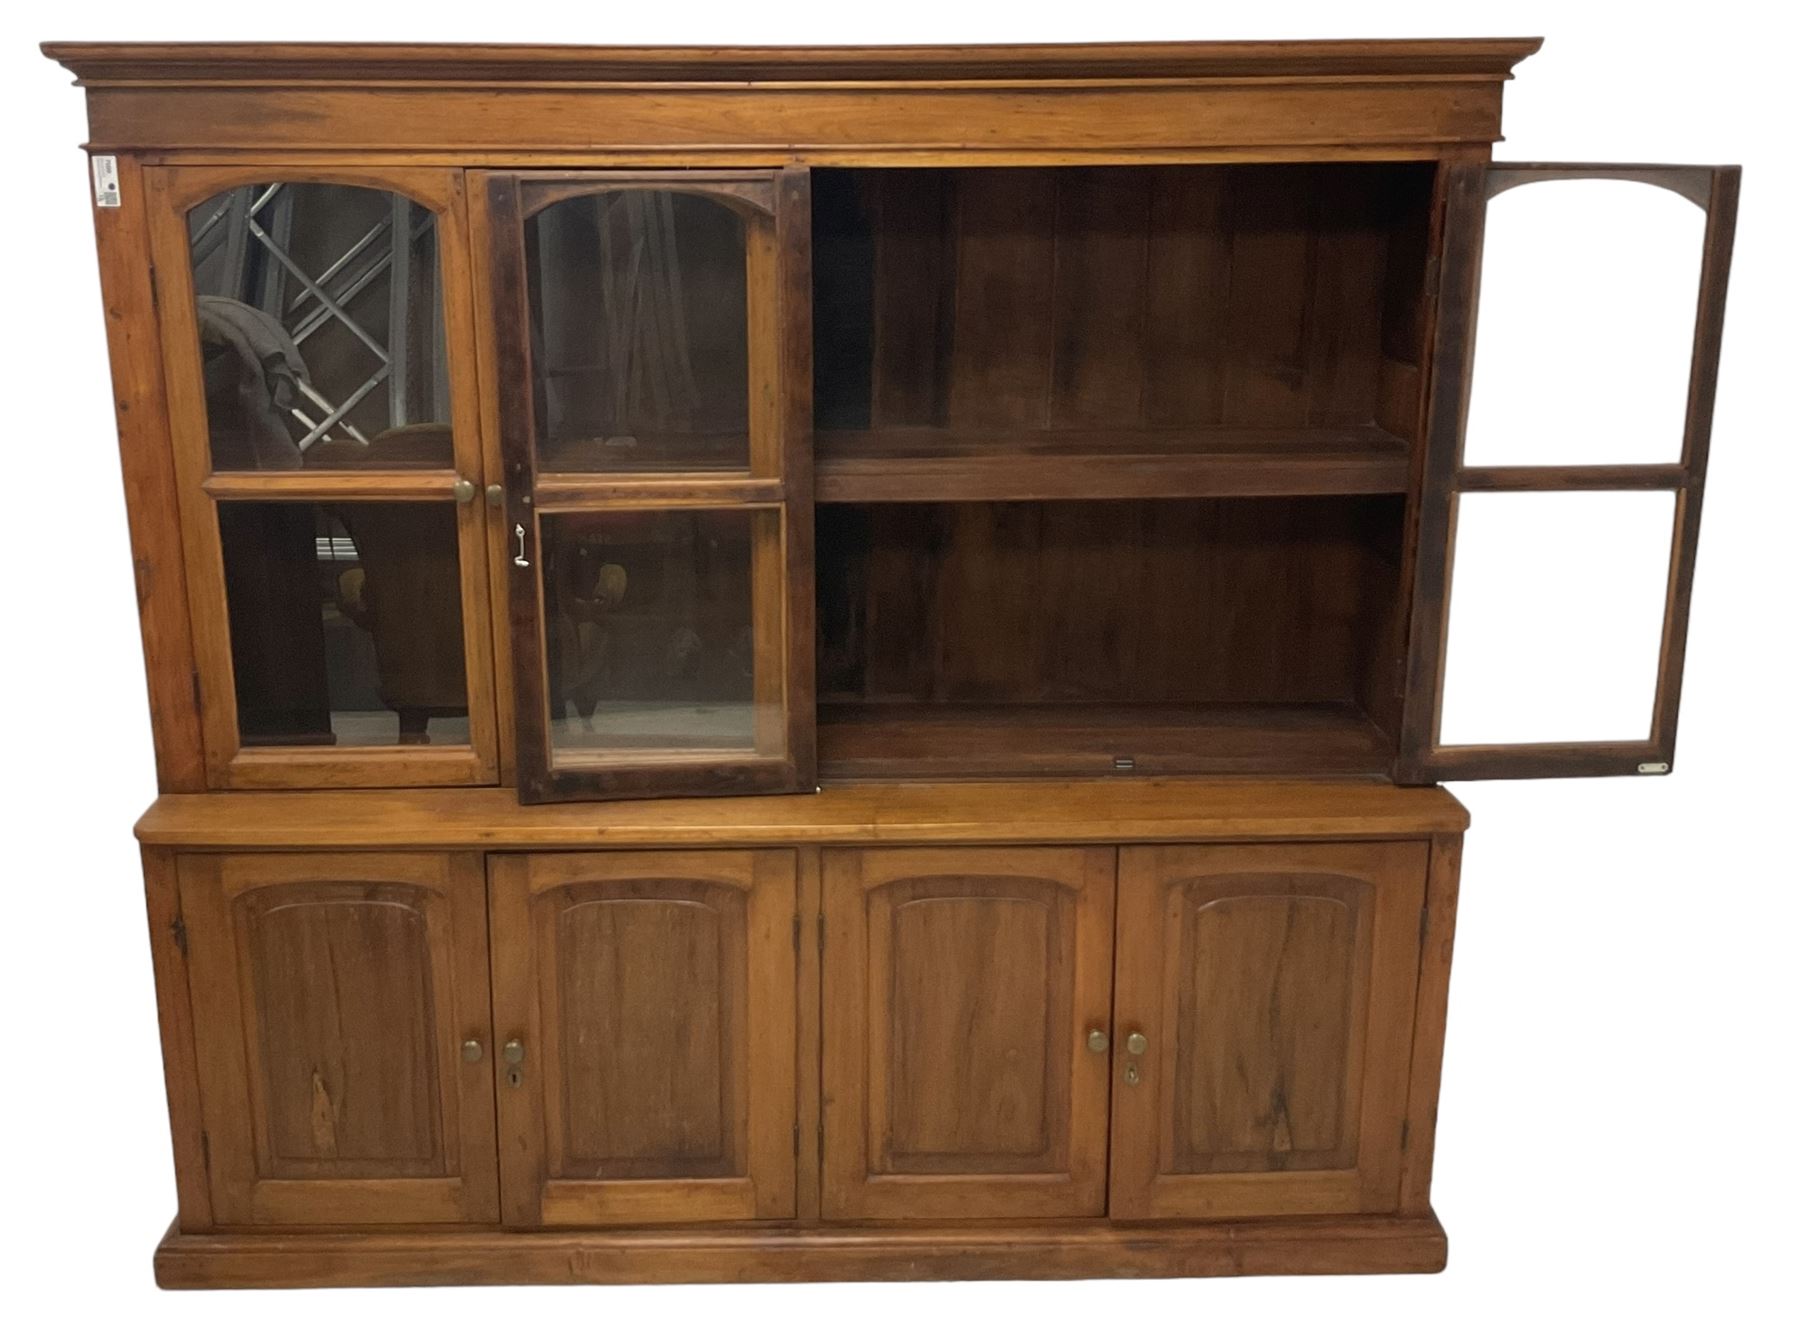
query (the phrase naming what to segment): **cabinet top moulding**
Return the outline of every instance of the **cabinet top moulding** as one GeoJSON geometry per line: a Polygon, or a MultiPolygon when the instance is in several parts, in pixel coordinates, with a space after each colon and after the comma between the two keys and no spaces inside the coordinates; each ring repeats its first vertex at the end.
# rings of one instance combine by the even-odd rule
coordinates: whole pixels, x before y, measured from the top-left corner
{"type": "Polygon", "coordinates": [[[428,154],[439,160],[501,164],[554,153],[562,161],[678,153],[685,162],[788,159],[825,163],[1129,160],[1436,157],[1458,146],[1486,146],[1499,138],[1501,86],[1541,39],[1491,39],[961,46],[655,48],[417,44],[44,43],[43,51],[73,72],[88,91],[91,149],[176,154],[283,152],[428,154]]]}

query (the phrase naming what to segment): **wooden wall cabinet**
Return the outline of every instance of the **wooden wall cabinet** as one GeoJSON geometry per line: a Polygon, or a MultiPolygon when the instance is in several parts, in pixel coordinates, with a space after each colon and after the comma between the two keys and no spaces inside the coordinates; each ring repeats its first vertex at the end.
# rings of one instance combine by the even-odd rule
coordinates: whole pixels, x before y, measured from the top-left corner
{"type": "Polygon", "coordinates": [[[1503,85],[1535,39],[875,49],[51,44],[87,92],[96,228],[160,791],[140,824],[179,1207],[155,1264],[165,1286],[1197,1275],[1436,1270],[1446,1254],[1429,1193],[1464,811],[1439,780],[1667,773],[1674,747],[1738,187],[1736,167],[1493,163],[1503,85]],[[1558,587],[1524,588],[1506,559],[1523,542],[1560,551],[1558,587]],[[1506,696],[1481,700],[1458,669],[1503,661],[1506,696]]]}

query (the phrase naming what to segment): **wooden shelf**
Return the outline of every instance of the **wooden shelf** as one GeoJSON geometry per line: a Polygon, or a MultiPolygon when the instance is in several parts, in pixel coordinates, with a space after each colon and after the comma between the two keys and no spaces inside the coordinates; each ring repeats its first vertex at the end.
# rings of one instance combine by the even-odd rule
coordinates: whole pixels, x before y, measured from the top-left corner
{"type": "Polygon", "coordinates": [[[1094,499],[1280,495],[1405,493],[1409,479],[1409,449],[1402,439],[1376,426],[1344,427],[978,431],[926,428],[820,431],[815,438],[816,494],[820,502],[872,502],[1094,499]]]}
{"type": "Polygon", "coordinates": [[[1386,776],[1394,753],[1386,736],[1356,707],[1337,704],[1264,705],[1068,704],[1020,705],[858,704],[819,703],[819,760],[821,777],[832,779],[990,778],[1036,776],[1267,774],[1314,776],[1386,776]]]}

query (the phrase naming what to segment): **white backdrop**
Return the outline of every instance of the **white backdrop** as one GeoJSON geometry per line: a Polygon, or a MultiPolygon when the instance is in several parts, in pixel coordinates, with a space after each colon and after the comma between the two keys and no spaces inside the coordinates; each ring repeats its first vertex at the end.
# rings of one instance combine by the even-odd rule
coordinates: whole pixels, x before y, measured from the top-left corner
{"type": "MultiPolygon", "coordinates": [[[[1212,1330],[1458,1331],[1487,1329],[1792,1330],[1793,1298],[1778,1278],[1794,1254],[1796,991],[1800,880],[1786,837],[1795,824],[1796,594],[1796,218],[1790,47],[1764,4],[1293,3],[1240,16],[1198,6],[715,3],[506,6],[482,16],[331,0],[281,6],[189,0],[179,6],[78,3],[10,9],[0,50],[7,110],[3,394],[5,523],[0,524],[0,785],[4,785],[0,933],[6,1045],[0,1259],[16,1331],[359,1332],[396,1322],[446,1333],[545,1330],[552,1324],[664,1331],[779,1323],[797,1330],[1212,1330]],[[149,961],[131,825],[154,788],[92,245],[80,94],[34,48],[39,39],[390,39],[710,43],[1526,35],[1549,39],[1507,91],[1505,158],[1743,163],[1746,167],[1676,774],[1668,778],[1459,786],[1476,819],[1468,844],[1443,1090],[1435,1201],[1452,1239],[1443,1277],[1036,1284],[164,1295],[152,1289],[149,1253],[174,1209],[149,961]]],[[[1522,544],[1518,579],[1555,582],[1522,544]]]]}

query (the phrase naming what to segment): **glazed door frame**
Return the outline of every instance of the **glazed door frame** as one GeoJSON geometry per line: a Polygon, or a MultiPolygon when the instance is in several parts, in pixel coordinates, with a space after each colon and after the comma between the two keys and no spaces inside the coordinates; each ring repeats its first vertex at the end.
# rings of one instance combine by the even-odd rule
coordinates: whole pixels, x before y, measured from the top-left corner
{"type": "Polygon", "coordinates": [[[785,169],[473,172],[485,208],[480,228],[488,255],[497,432],[505,485],[504,554],[497,559],[507,582],[514,776],[522,802],[594,798],[798,792],[815,785],[811,373],[810,175],[804,167],[785,169]],[[698,195],[730,210],[744,222],[747,320],[747,468],[727,471],[651,467],[618,472],[548,472],[540,468],[525,227],[545,208],[579,197],[622,192],[698,195]],[[543,518],[553,516],[645,513],[745,514],[750,517],[754,744],[747,750],[620,749],[578,766],[558,767],[551,740],[543,518]]]}
{"type": "MultiPolygon", "coordinates": [[[[1130,846],[1120,847],[1109,1215],[1118,1220],[1245,1218],[1276,1215],[1393,1212],[1399,1208],[1429,848],[1427,841],[1130,846]],[[1332,929],[1316,917],[1309,927],[1295,923],[1297,909],[1340,904],[1350,914],[1351,948],[1344,980],[1348,1004],[1363,1023],[1345,1028],[1342,1089],[1311,1092],[1340,1099],[1336,1109],[1296,1107],[1308,1063],[1297,1047],[1311,1035],[1282,1029],[1281,968],[1301,945],[1322,946],[1332,929]],[[1254,1055],[1225,1049],[1213,1053],[1223,1085],[1188,1071],[1184,1090],[1179,1068],[1202,1057],[1200,1037],[1180,1034],[1181,989],[1199,977],[1194,961],[1182,958],[1184,943],[1200,951],[1198,919],[1215,908],[1276,898],[1289,901],[1283,924],[1239,925],[1236,943],[1224,923],[1213,946],[1233,945],[1240,954],[1213,961],[1221,973],[1267,965],[1275,974],[1234,980],[1226,1046],[1238,1040],[1258,1047],[1254,1055]],[[1176,1161],[1180,1101],[1186,1097],[1192,1118],[1217,1117],[1221,1135],[1247,1137],[1242,1121],[1250,1118],[1268,1146],[1211,1152],[1215,1164],[1183,1170],[1176,1161]],[[1336,1127],[1336,1146],[1282,1149],[1279,1143],[1307,1122],[1336,1127]],[[1215,881],[1219,894],[1187,910],[1180,887],[1215,881]],[[1132,1053],[1133,1035],[1143,1036],[1143,1052],[1132,1053]],[[1265,1028],[1244,1033],[1252,1019],[1265,1028]],[[1258,996],[1268,1015],[1255,1015],[1258,996]]],[[[1295,986],[1301,990],[1322,985],[1316,974],[1295,986]]]]}
{"type": "Polygon", "coordinates": [[[1445,163],[1447,175],[1438,318],[1417,539],[1404,709],[1395,772],[1399,782],[1667,773],[1672,765],[1741,171],[1737,167],[1514,163],[1445,163]],[[1706,213],[1703,249],[1680,461],[1674,464],[1465,466],[1462,452],[1476,352],[1476,323],[1487,203],[1502,192],[1544,182],[1583,179],[1636,182],[1675,192],[1706,213]],[[1444,745],[1439,742],[1459,498],[1467,493],[1667,491],[1676,499],[1650,735],[1642,740],[1444,745]]]}
{"type": "Polygon", "coordinates": [[[494,1223],[499,1219],[489,998],[485,875],[480,854],[382,853],[179,854],[177,872],[212,1218],[220,1225],[328,1225],[494,1223]],[[329,1008],[311,1017],[314,1027],[341,1036],[356,1024],[355,1007],[367,998],[327,995],[334,979],[293,974],[308,951],[332,953],[326,925],[279,922],[283,914],[345,906],[354,916],[351,935],[375,942],[366,908],[380,909],[391,935],[417,922],[425,958],[419,961],[431,1047],[421,1063],[435,1088],[410,1093],[430,1106],[440,1173],[384,1174],[382,1160],[345,1160],[343,1173],[308,1172],[308,1160],[332,1162],[340,1120],[357,1119],[366,1137],[371,1124],[393,1113],[370,1088],[372,1051],[345,1056],[316,1052],[307,1109],[278,1120],[309,1122],[317,1156],[280,1153],[267,1059],[281,1056],[282,1038],[271,1026],[285,1020],[287,1057],[306,1057],[308,1016],[269,1011],[269,992],[329,1008]],[[262,931],[301,955],[285,962],[257,956],[252,946],[262,931]],[[259,895],[274,901],[258,912],[259,895]]]}
{"type": "Polygon", "coordinates": [[[447,168],[327,166],[271,158],[250,163],[144,167],[143,175],[184,557],[207,777],[210,787],[259,789],[492,784],[498,777],[485,508],[473,503],[483,479],[466,203],[462,171],[447,168]],[[226,189],[274,182],[349,186],[392,192],[435,214],[454,467],[443,469],[214,470],[186,219],[190,209],[226,189]],[[470,738],[467,745],[246,746],[241,743],[218,505],[230,501],[378,502],[438,504],[454,508],[465,680],[470,738]]]}
{"type": "MultiPolygon", "coordinates": [[[[797,861],[794,849],[506,854],[489,855],[491,940],[502,1217],[508,1226],[584,1227],[597,1225],[792,1219],[796,1212],[797,861]],[[713,1006],[691,1028],[665,1027],[613,996],[619,1023],[608,1035],[594,1017],[581,1033],[632,1070],[591,1072],[579,1081],[589,1098],[637,1077],[652,1094],[683,1060],[689,1075],[712,1067],[721,1084],[711,1108],[721,1140],[709,1160],[689,1147],[636,1144],[607,1157],[571,1145],[571,1032],[560,1023],[570,997],[572,961],[558,953],[559,928],[570,928],[569,913],[600,903],[649,913],[648,931],[666,931],[672,913],[686,914],[691,926],[716,931],[718,955],[713,963],[719,996],[693,998],[696,1007],[713,1006]],[[683,1173],[648,1173],[657,1162],[687,1167],[683,1173]],[[651,1031],[661,1034],[678,1052],[645,1043],[651,1031]],[[604,1178],[609,1162],[624,1169],[604,1178]]],[[[620,967],[608,979],[617,990],[692,982],[631,976],[620,967]]],[[[690,1126],[662,1128],[677,1141],[695,1134],[690,1126]]],[[[608,922],[619,935],[633,931],[616,912],[608,922]]],[[[673,1095],[691,1098],[706,1092],[676,1085],[673,1095]]],[[[601,1126],[599,1135],[618,1137],[618,1128],[601,1126]]]]}
{"type": "MultiPolygon", "coordinates": [[[[1104,1043],[1095,1050],[1088,1036],[1111,1034],[1115,848],[1109,845],[829,849],[822,851],[823,939],[821,1215],[828,1220],[1017,1219],[1095,1217],[1105,1213],[1108,1069],[1104,1043]],[[916,959],[909,970],[896,949],[895,913],[912,906],[986,900],[1042,910],[1043,943],[1032,943],[1030,920],[1016,913],[1009,923],[1023,934],[1007,959],[1025,971],[1015,1014],[963,1012],[981,1002],[979,986],[932,991],[924,981],[935,963],[916,959]],[[905,1091],[903,1046],[909,1033],[920,1046],[913,1065],[956,1058],[924,1051],[962,1034],[972,1047],[955,1070],[963,1092],[984,1091],[987,1108],[936,1107],[920,1090],[905,1091]],[[999,1060],[1010,1041],[1003,1024],[1023,1025],[1034,1007],[1046,1007],[1039,1071],[1002,1071],[999,1060]],[[1041,1102],[1038,1127],[1005,1124],[1026,1114],[994,1104],[1041,1102]],[[1019,1141],[1012,1147],[958,1148],[950,1144],[958,1136],[1019,1141]],[[923,1003],[952,1011],[914,1016],[910,1029],[896,1009],[923,1003]],[[915,1141],[939,1145],[895,1146],[895,1122],[915,1141]],[[1038,1145],[1026,1148],[1020,1137],[1034,1131],[1038,1145]],[[968,883],[991,882],[991,895],[968,883]]],[[[915,949],[935,930],[919,922],[915,949]]],[[[989,919],[986,930],[998,932],[1009,925],[989,919]]]]}

